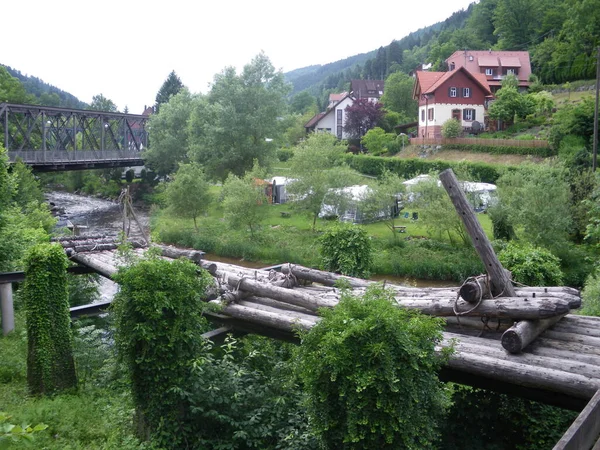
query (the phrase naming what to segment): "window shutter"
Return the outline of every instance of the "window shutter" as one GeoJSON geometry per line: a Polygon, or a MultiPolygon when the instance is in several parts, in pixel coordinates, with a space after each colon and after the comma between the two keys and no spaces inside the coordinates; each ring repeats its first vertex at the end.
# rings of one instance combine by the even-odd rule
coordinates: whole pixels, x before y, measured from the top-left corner
{"type": "Polygon", "coordinates": [[[463,109],[462,112],[462,116],[463,120],[466,120],[466,109],[463,109]]]}
{"type": "Polygon", "coordinates": [[[448,90],[448,97],[451,97],[451,89],[453,88],[449,87],[448,90]]]}
{"type": "Polygon", "coordinates": [[[476,111],[475,109],[471,110],[473,111],[472,114],[472,120],[475,121],[476,119],[476,111]]]}

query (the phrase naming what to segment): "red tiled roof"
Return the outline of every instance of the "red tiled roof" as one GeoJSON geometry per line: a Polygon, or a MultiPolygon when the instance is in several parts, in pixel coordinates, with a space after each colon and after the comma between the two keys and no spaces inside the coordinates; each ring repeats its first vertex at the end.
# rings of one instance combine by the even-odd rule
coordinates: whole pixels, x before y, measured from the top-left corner
{"type": "Polygon", "coordinates": [[[521,67],[521,62],[518,57],[500,57],[500,61],[502,66],[505,67],[521,67]]]}
{"type": "Polygon", "coordinates": [[[336,103],[343,99],[347,94],[347,92],[337,94],[333,93],[329,95],[329,102],[336,102],[336,103]]]}
{"type": "MultiPolygon", "coordinates": [[[[434,93],[441,85],[460,71],[462,71],[475,82],[480,85],[487,95],[491,95],[492,94],[487,80],[485,75],[480,73],[471,73],[463,67],[459,67],[457,70],[446,72],[417,72],[417,83],[420,84],[422,94],[434,93]]],[[[416,95],[416,87],[415,85],[414,96],[416,95]]]]}
{"type": "Polygon", "coordinates": [[[478,58],[478,65],[481,67],[497,67],[499,66],[498,57],[496,56],[484,56],[478,58]]]}
{"type": "Polygon", "coordinates": [[[449,72],[437,72],[419,71],[416,73],[417,83],[421,89],[421,93],[426,93],[430,91],[430,87],[434,85],[441,77],[442,77],[449,72]]]}

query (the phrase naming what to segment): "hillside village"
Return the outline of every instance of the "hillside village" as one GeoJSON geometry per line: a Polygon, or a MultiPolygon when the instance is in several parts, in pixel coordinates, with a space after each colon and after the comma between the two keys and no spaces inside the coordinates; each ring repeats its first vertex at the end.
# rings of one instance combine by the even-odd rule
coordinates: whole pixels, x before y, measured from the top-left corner
{"type": "Polygon", "coordinates": [[[229,67],[216,75],[207,92],[192,92],[173,69],[132,127],[112,100],[98,93],[89,105],[40,79],[0,65],[0,296],[3,333],[0,344],[0,448],[95,449],[267,449],[308,450],[341,449],[530,450],[564,448],[573,426],[597,447],[600,443],[598,421],[576,419],[582,412],[600,412],[600,178],[597,171],[596,52],[600,44],[599,0],[480,0],[446,19],[365,54],[284,73],[261,51],[240,70],[229,67]],[[53,215],[44,193],[67,192],[80,202],[92,196],[119,207],[118,231],[86,236],[87,219],[53,215]],[[81,150],[97,153],[136,152],[144,167],[37,171],[18,156],[29,153],[46,163],[54,152],[75,156],[81,150]],[[73,263],[95,258],[119,285],[116,295],[100,308],[98,276],[73,263]],[[503,332],[523,328],[530,339],[514,353],[505,351],[503,332]],[[151,247],[144,257],[136,239],[127,238],[134,222],[151,247]],[[399,291],[407,303],[430,302],[417,312],[398,305],[399,291]],[[97,317],[77,317],[86,307],[107,312],[97,317]],[[505,305],[515,304],[520,314],[506,316],[505,305]],[[449,192],[460,186],[460,208],[449,192]],[[141,210],[149,217],[141,224],[134,215],[141,210]],[[95,117],[88,128],[77,117],[95,117]],[[9,291],[13,322],[7,324],[9,291]],[[30,105],[13,113],[6,105],[30,105]],[[501,277],[493,278],[487,256],[501,277]],[[139,147],[133,136],[148,138],[139,147]],[[270,327],[283,319],[285,328],[270,327]]]}

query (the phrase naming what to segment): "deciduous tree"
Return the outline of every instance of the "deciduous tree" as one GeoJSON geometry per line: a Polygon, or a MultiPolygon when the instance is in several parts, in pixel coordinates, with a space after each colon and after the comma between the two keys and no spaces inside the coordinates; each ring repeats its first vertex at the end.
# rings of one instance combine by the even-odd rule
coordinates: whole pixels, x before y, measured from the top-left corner
{"type": "Polygon", "coordinates": [[[360,98],[355,100],[352,104],[347,106],[345,110],[346,114],[346,120],[344,126],[344,131],[353,138],[360,139],[369,130],[377,126],[384,113],[381,103],[371,101],[367,98],[360,98]]]}
{"type": "Polygon", "coordinates": [[[209,189],[211,185],[206,181],[203,168],[194,163],[189,164],[180,164],[178,171],[174,175],[174,179],[168,183],[165,191],[168,202],[168,208],[178,216],[193,219],[195,230],[198,232],[197,217],[208,210],[212,199],[209,189]]]}

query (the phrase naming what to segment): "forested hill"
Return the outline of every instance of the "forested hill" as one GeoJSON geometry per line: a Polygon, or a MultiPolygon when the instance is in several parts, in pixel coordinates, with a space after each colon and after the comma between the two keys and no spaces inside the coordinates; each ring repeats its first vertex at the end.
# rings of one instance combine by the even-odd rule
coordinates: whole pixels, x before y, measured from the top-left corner
{"type": "Polygon", "coordinates": [[[311,66],[290,72],[285,76],[294,86],[294,93],[304,90],[317,97],[321,103],[330,92],[348,89],[348,81],[353,78],[384,79],[391,73],[400,71],[408,73],[420,64],[432,63],[432,70],[446,70],[444,60],[456,51],[465,49],[526,50],[530,52],[533,72],[546,84],[594,78],[596,67],[596,49],[600,44],[600,0],[481,0],[465,9],[457,12],[443,22],[418,30],[399,40],[366,54],[358,55],[333,63],[320,66],[311,66]]]}
{"type": "Polygon", "coordinates": [[[22,84],[27,94],[31,95],[36,97],[38,103],[45,106],[50,106],[72,108],[83,109],[88,105],[73,95],[43,81],[36,77],[24,75],[19,71],[8,66],[0,64],[0,66],[4,67],[12,77],[17,78],[22,84]]]}

